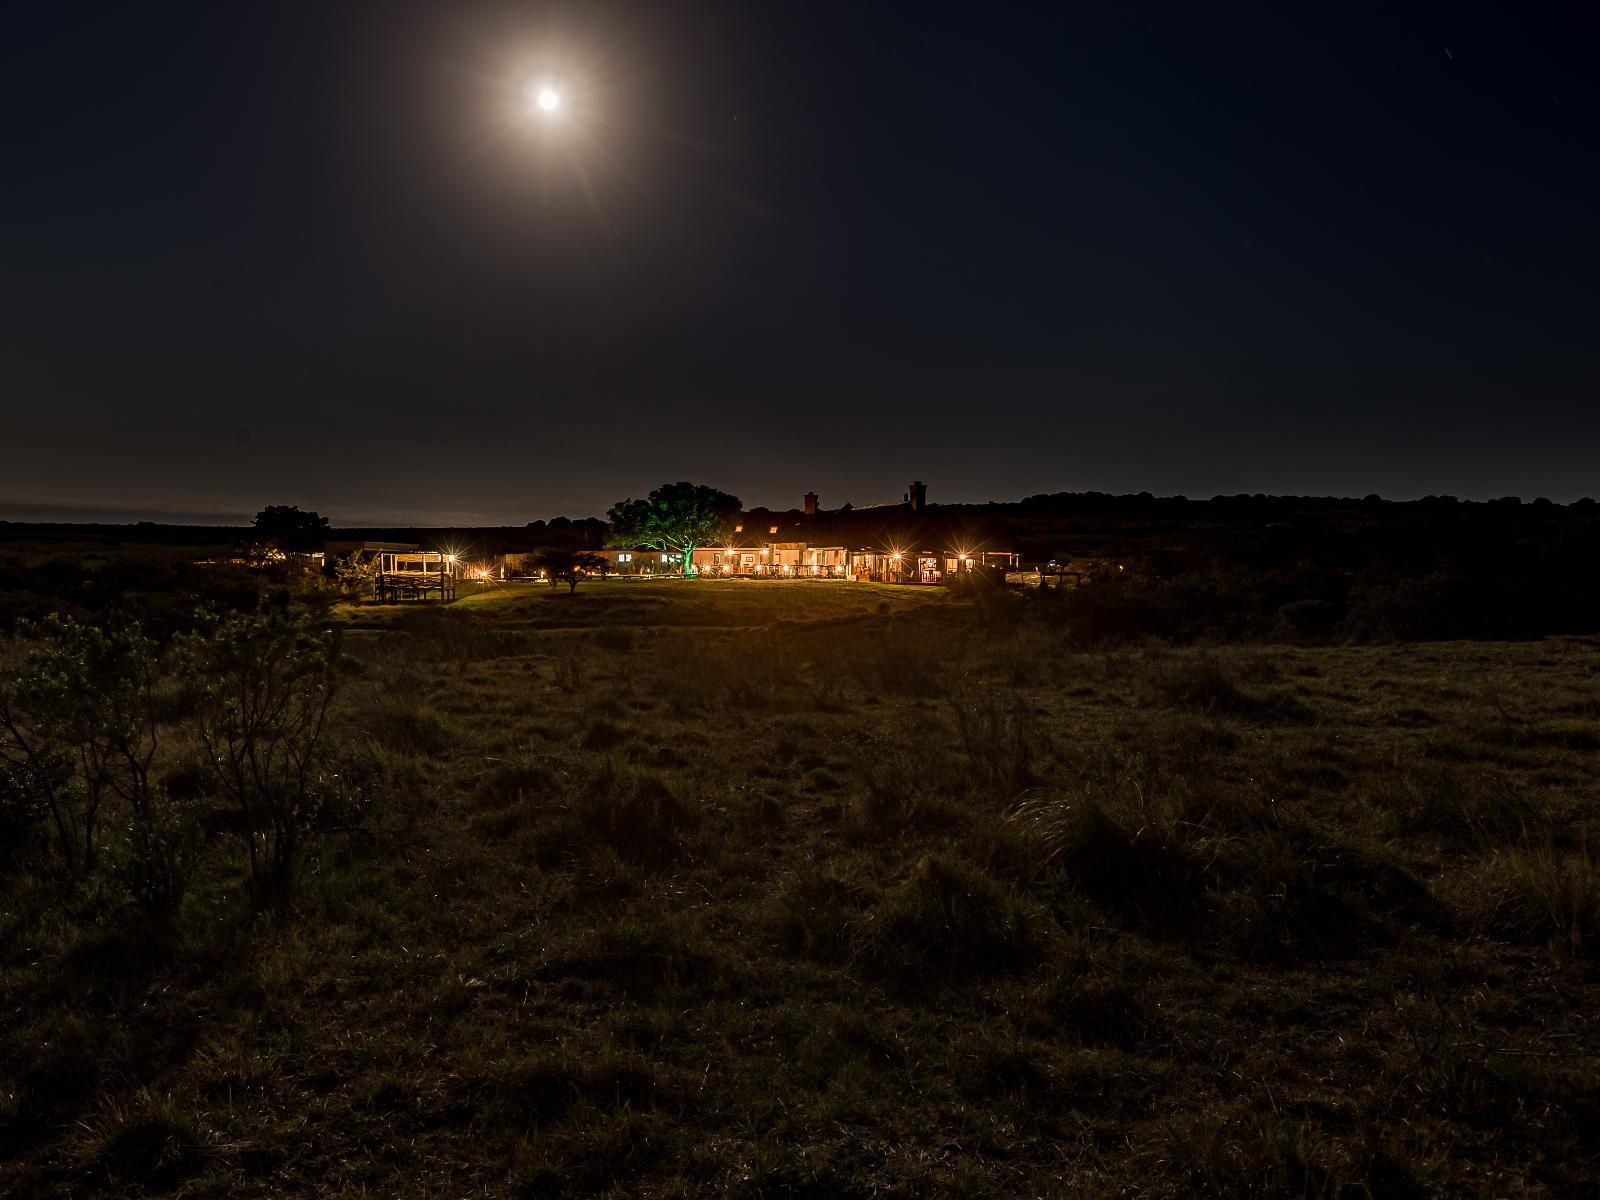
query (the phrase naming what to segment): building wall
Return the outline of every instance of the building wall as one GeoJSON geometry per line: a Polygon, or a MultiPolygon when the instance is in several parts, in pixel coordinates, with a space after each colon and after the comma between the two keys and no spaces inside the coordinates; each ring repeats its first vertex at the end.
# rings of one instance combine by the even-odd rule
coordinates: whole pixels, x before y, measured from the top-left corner
{"type": "Polygon", "coordinates": [[[596,552],[608,559],[610,573],[622,575],[678,575],[682,573],[681,556],[655,550],[642,550],[608,549],[596,552]]]}

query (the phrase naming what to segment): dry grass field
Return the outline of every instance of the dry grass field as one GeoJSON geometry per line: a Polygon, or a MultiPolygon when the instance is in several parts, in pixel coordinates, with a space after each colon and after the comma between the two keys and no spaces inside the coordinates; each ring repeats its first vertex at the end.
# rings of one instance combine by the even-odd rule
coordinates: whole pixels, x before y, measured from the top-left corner
{"type": "Polygon", "coordinates": [[[504,587],[444,609],[338,611],[354,676],[340,698],[333,739],[353,803],[316,838],[291,912],[260,916],[241,901],[237,870],[211,869],[168,924],[135,923],[105,894],[57,905],[45,880],[14,874],[0,899],[0,1192],[7,1195],[350,1196],[1592,1196],[1600,1170],[1600,641],[1078,651],[1025,600],[851,584],[609,582],[566,592],[504,587]]]}

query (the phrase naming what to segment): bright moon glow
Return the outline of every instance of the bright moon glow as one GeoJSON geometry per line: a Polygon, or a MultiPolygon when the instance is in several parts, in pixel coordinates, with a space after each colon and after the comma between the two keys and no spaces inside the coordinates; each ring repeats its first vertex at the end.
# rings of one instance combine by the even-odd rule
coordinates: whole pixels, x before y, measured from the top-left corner
{"type": "Polygon", "coordinates": [[[530,113],[537,116],[549,118],[559,114],[563,106],[563,99],[561,93],[548,83],[535,82],[529,84],[525,91],[525,100],[530,113]]]}

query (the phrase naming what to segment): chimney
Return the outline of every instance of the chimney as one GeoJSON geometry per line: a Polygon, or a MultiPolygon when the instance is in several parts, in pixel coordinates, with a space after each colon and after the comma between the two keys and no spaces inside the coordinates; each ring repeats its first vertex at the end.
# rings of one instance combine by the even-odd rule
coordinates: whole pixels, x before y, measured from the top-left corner
{"type": "Polygon", "coordinates": [[[804,496],[803,500],[805,517],[816,517],[818,506],[818,497],[816,493],[812,492],[807,492],[804,496]]]}
{"type": "Polygon", "coordinates": [[[926,505],[926,484],[920,480],[911,482],[904,499],[912,512],[921,512],[926,505]]]}

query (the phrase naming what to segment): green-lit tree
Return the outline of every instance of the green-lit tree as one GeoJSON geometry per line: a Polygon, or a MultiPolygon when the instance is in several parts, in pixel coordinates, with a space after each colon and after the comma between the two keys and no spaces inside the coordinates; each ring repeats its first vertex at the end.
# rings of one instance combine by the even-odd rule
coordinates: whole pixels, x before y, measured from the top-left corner
{"type": "Polygon", "coordinates": [[[692,555],[695,548],[725,540],[732,522],[742,508],[739,498],[704,485],[679,482],[661,485],[643,499],[627,499],[609,509],[610,543],[616,546],[647,546],[663,552],[681,555],[683,574],[692,574],[692,555]]]}

